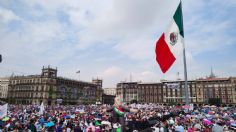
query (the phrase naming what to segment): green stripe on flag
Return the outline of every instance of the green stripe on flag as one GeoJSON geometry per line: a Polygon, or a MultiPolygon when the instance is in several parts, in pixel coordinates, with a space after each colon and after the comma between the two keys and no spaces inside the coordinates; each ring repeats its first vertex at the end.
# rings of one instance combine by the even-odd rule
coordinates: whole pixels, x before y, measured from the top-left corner
{"type": "Polygon", "coordinates": [[[115,113],[119,115],[120,116],[124,116],[124,112],[120,111],[115,107],[114,109],[115,113]]]}
{"type": "Polygon", "coordinates": [[[122,129],[118,128],[117,127],[116,132],[121,132],[121,130],[122,129]]]}
{"type": "Polygon", "coordinates": [[[177,9],[173,17],[174,20],[178,26],[180,33],[184,39],[184,32],[183,23],[182,8],[182,2],[179,3],[181,4],[179,4],[177,9]]]}

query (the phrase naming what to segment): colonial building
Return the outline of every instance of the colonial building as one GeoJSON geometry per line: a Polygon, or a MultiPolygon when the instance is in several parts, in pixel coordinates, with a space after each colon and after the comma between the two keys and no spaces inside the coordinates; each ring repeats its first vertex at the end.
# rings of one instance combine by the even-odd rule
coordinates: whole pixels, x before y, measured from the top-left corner
{"type": "Polygon", "coordinates": [[[8,95],[8,99],[9,103],[18,104],[35,104],[33,103],[39,104],[42,102],[49,105],[53,104],[57,104],[59,102],[63,104],[67,104],[90,103],[95,103],[95,102],[100,100],[102,92],[101,91],[102,86],[102,81],[100,80],[93,80],[93,82],[87,82],[70,79],[57,76],[57,69],[55,69],[48,67],[43,67],[41,75],[18,76],[16,76],[10,77],[10,81],[8,95]]]}
{"type": "Polygon", "coordinates": [[[0,99],[5,100],[7,98],[8,90],[9,82],[10,84],[9,78],[5,77],[6,78],[0,78],[0,99]]]}
{"type": "Polygon", "coordinates": [[[138,91],[138,96],[137,94],[138,98],[138,102],[144,103],[148,102],[149,104],[149,102],[156,103],[163,102],[163,96],[164,98],[163,94],[167,94],[163,91],[163,85],[160,83],[139,83],[137,87],[138,91]]]}
{"type": "MultiPolygon", "coordinates": [[[[184,81],[182,80],[178,80],[176,81],[162,81],[158,83],[146,83],[130,82],[126,82],[118,83],[117,86],[117,96],[121,97],[125,102],[128,102],[136,98],[138,102],[143,103],[162,103],[166,104],[169,103],[180,104],[184,104],[185,102],[185,96],[184,81]]],[[[204,104],[208,103],[212,99],[219,99],[224,104],[236,104],[236,77],[222,78],[218,78],[214,76],[210,76],[210,77],[193,80],[189,80],[188,83],[188,90],[190,98],[190,102],[196,104],[204,104]]]]}
{"type": "Polygon", "coordinates": [[[114,95],[115,97],[116,93],[116,88],[103,88],[103,93],[107,95],[114,95]]]}
{"type": "MultiPolygon", "coordinates": [[[[185,103],[185,87],[184,89],[185,82],[180,80],[176,81],[163,81],[161,82],[163,91],[163,102],[161,103],[181,103],[179,104],[185,103]],[[175,85],[178,87],[174,87],[173,89],[173,85],[175,85]]],[[[196,81],[192,80],[189,80],[188,83],[188,94],[190,98],[189,97],[191,103],[197,103],[196,90],[196,81]]]]}
{"type": "Polygon", "coordinates": [[[96,96],[96,101],[97,103],[101,101],[102,101],[103,89],[102,90],[103,83],[102,79],[97,79],[99,78],[95,79],[92,79],[92,83],[97,85],[96,96]]]}
{"type": "Polygon", "coordinates": [[[215,98],[219,98],[222,102],[224,104],[236,104],[236,77],[230,77],[228,78],[212,78],[200,79],[196,80],[197,96],[198,102],[200,102],[207,103],[209,99],[215,98]]]}
{"type": "Polygon", "coordinates": [[[138,83],[136,82],[122,82],[117,84],[116,95],[122,99],[124,103],[125,102],[129,102],[133,100],[137,100],[138,99],[137,95],[138,97],[138,88],[137,90],[138,83]]]}

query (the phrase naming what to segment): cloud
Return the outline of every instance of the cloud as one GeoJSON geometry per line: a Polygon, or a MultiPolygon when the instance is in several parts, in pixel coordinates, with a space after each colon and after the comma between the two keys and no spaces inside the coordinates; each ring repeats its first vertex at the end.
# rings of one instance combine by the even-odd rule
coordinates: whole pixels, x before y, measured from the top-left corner
{"type": "Polygon", "coordinates": [[[122,73],[122,69],[118,67],[114,66],[107,68],[106,70],[102,72],[100,76],[103,78],[107,78],[114,77],[121,74],[122,73]]]}
{"type": "MultiPolygon", "coordinates": [[[[180,0],[151,0],[147,1],[141,0],[90,0],[82,1],[72,0],[68,1],[60,0],[42,0],[38,1],[26,0],[16,2],[18,6],[14,6],[8,2],[0,2],[0,51],[4,58],[4,62],[1,65],[17,71],[22,71],[28,73],[38,73],[39,69],[44,65],[49,65],[58,66],[62,75],[74,78],[79,78],[74,73],[78,68],[82,71],[81,76],[87,80],[95,76],[99,76],[104,78],[104,86],[111,86],[122,80],[128,79],[131,72],[134,80],[152,81],[156,81],[163,78],[168,79],[175,79],[178,71],[183,79],[183,65],[182,56],[180,56],[165,76],[163,75],[155,61],[155,44],[161,33],[165,31],[180,0]]],[[[205,67],[212,62],[203,63],[204,58],[199,58],[207,53],[211,54],[222,51],[235,43],[235,38],[231,36],[235,33],[235,18],[232,12],[234,11],[235,1],[231,0],[223,3],[220,1],[211,0],[207,3],[203,0],[197,2],[183,1],[184,22],[185,28],[186,55],[188,64],[189,78],[199,76],[207,71],[205,67]]],[[[10,73],[0,72],[5,75],[10,73]]],[[[226,70],[228,66],[224,66],[226,70]]]]}
{"type": "MultiPolygon", "coordinates": [[[[133,0],[126,1],[124,0],[114,0],[113,2],[109,2],[108,8],[101,7],[98,13],[95,13],[94,10],[87,10],[83,11],[83,10],[78,11],[77,15],[70,14],[70,19],[72,23],[75,22],[80,26],[83,25],[78,33],[80,40],[79,48],[86,48],[93,45],[98,43],[103,44],[103,43],[107,44],[107,43],[115,45],[117,44],[117,41],[125,39],[134,39],[138,37],[142,37],[145,35],[153,36],[153,31],[157,33],[158,27],[163,27],[161,26],[164,22],[170,16],[171,12],[170,10],[164,11],[163,5],[167,5],[169,2],[165,2],[153,0],[147,2],[140,0],[134,2],[133,0]],[[83,22],[87,19],[78,19],[83,17],[84,18],[90,18],[89,22],[83,22]],[[81,24],[80,25],[81,21],[86,24],[81,24]],[[84,12],[89,12],[89,15],[84,12]],[[81,13],[78,12],[82,12],[82,16],[81,13]],[[159,13],[152,13],[157,12],[159,13]]],[[[172,3],[170,7],[176,6],[172,3]]]]}
{"type": "Polygon", "coordinates": [[[201,18],[202,19],[200,23],[199,21],[198,23],[199,19],[194,21],[191,25],[193,25],[194,26],[190,26],[192,31],[191,30],[191,34],[187,35],[186,36],[186,45],[190,51],[192,51],[193,54],[199,54],[203,52],[211,51],[215,51],[220,50],[224,47],[228,45],[232,45],[235,41],[236,43],[236,39],[228,35],[228,31],[230,31],[233,26],[233,24],[231,21],[227,20],[214,21],[204,20],[205,19],[201,18]],[[216,26],[217,24],[217,28],[216,26]]]}
{"type": "Polygon", "coordinates": [[[157,74],[153,73],[155,72],[149,71],[144,71],[139,73],[133,74],[136,76],[134,77],[137,81],[148,82],[155,82],[159,81],[160,78],[161,80],[161,76],[157,74]]]}
{"type": "Polygon", "coordinates": [[[136,38],[138,39],[134,39],[124,40],[117,44],[114,48],[114,49],[122,54],[123,54],[130,57],[130,58],[138,60],[147,59],[151,58],[154,53],[155,45],[150,39],[144,38],[136,38]],[[152,51],[154,52],[151,52],[152,51]]]}
{"type": "Polygon", "coordinates": [[[100,72],[96,75],[100,78],[102,78],[104,83],[105,83],[104,87],[115,87],[115,84],[119,82],[124,79],[124,70],[121,68],[116,66],[112,66],[107,68],[101,72],[100,72]]]}
{"type": "Polygon", "coordinates": [[[20,19],[13,11],[6,9],[2,7],[0,7],[0,21],[6,23],[16,20],[20,20],[20,19]]]}

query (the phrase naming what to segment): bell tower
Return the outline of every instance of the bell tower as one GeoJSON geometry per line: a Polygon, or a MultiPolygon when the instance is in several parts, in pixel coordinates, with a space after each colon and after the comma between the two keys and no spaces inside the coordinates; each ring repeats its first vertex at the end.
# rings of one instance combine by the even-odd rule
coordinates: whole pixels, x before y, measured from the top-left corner
{"type": "Polygon", "coordinates": [[[42,76],[45,77],[49,77],[49,78],[53,77],[57,77],[57,67],[56,69],[54,68],[49,67],[51,66],[45,67],[43,65],[42,72],[42,76]]]}

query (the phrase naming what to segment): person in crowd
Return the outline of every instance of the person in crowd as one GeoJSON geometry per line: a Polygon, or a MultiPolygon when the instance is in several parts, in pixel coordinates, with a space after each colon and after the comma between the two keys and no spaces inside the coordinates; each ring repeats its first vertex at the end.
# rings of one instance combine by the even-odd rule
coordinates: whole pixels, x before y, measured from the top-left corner
{"type": "Polygon", "coordinates": [[[96,132],[110,132],[115,127],[121,127],[117,130],[130,132],[135,131],[143,132],[148,131],[158,132],[175,131],[201,132],[236,131],[236,108],[232,107],[199,106],[191,110],[178,106],[165,106],[151,103],[149,104],[134,104],[124,105],[120,99],[116,97],[114,105],[97,105],[93,104],[89,105],[71,105],[45,106],[45,109],[43,113],[39,114],[40,105],[8,105],[8,114],[0,119],[0,131],[15,131],[21,132],[25,131],[36,132],[73,132],[85,132],[89,131],[96,132]]]}
{"type": "Polygon", "coordinates": [[[125,132],[126,131],[125,128],[125,112],[131,112],[136,113],[139,111],[136,109],[132,109],[124,106],[121,101],[119,97],[116,97],[114,100],[114,105],[111,107],[107,109],[102,110],[105,112],[112,112],[112,122],[114,126],[115,127],[119,127],[120,124],[121,126],[120,125],[121,129],[120,127],[121,131],[121,132],[125,132]]]}

